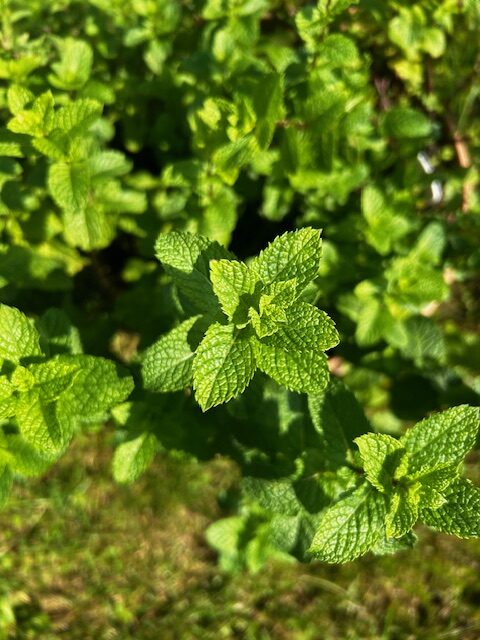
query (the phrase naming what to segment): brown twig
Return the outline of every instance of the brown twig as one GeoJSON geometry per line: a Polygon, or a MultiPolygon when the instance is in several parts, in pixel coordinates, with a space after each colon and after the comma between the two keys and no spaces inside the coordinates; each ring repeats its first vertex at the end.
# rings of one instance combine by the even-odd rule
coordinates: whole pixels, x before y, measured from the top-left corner
{"type": "MultiPolygon", "coordinates": [[[[454,124],[452,116],[448,114],[445,117],[447,126],[453,141],[458,163],[461,168],[468,169],[471,167],[471,158],[468,146],[463,136],[454,124]]],[[[472,183],[467,180],[463,183],[462,206],[462,210],[465,214],[469,211],[473,187],[472,183]]]]}

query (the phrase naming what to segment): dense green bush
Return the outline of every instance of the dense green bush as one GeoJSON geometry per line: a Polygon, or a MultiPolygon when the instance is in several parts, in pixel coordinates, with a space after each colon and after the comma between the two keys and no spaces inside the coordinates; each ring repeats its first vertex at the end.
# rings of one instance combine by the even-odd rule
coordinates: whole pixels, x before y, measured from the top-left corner
{"type": "Polygon", "coordinates": [[[479,535],[479,491],[461,477],[463,456],[476,444],[479,405],[480,339],[477,326],[480,258],[479,131],[480,9],[476,1],[321,0],[316,4],[283,0],[0,0],[0,419],[2,423],[2,495],[6,496],[13,474],[39,475],[62,454],[76,430],[112,417],[119,429],[112,473],[119,482],[133,482],[161,449],[207,459],[221,453],[238,462],[243,483],[223,498],[229,517],[214,524],[206,534],[226,568],[257,567],[271,555],[344,561],[370,550],[385,553],[413,544],[415,521],[461,536],[479,535]]]}

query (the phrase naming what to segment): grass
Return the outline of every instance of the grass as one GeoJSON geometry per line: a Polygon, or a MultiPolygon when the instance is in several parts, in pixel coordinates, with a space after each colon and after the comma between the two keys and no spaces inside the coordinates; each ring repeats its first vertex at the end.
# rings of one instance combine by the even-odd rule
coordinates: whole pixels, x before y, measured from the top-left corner
{"type": "Polygon", "coordinates": [[[204,528],[221,514],[215,496],[235,480],[235,470],[223,459],[203,465],[170,457],[159,457],[146,476],[132,487],[115,486],[109,474],[110,449],[108,436],[96,433],[82,436],[52,472],[39,482],[16,486],[13,497],[0,516],[0,639],[29,639],[108,640],[215,640],[239,638],[249,640],[422,640],[477,640],[480,636],[480,541],[461,541],[421,531],[421,542],[414,551],[393,557],[369,558],[339,568],[320,564],[294,566],[272,563],[255,576],[243,574],[226,575],[216,567],[215,557],[204,541],[204,528]]]}

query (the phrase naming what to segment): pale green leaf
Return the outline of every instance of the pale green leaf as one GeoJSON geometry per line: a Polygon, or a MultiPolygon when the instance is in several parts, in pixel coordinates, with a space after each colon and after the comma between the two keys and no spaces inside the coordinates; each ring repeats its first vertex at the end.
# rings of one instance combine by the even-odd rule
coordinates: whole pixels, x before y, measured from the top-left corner
{"type": "Polygon", "coordinates": [[[0,303],[0,360],[7,360],[18,364],[22,358],[40,355],[41,353],[39,342],[39,336],[32,322],[21,312],[17,309],[0,303]]]}
{"type": "Polygon", "coordinates": [[[338,334],[331,319],[324,313],[307,303],[299,303],[287,311],[287,322],[281,325],[277,332],[262,339],[255,340],[255,350],[258,367],[277,382],[293,391],[309,393],[317,393],[326,387],[329,377],[327,359],[323,351],[338,343],[338,334]]]}
{"type": "Polygon", "coordinates": [[[63,427],[58,417],[56,404],[43,399],[39,391],[35,389],[21,393],[18,399],[16,409],[16,419],[19,427],[20,433],[25,440],[35,448],[48,454],[54,454],[61,451],[65,443],[66,439],[63,427]]]}
{"type": "Polygon", "coordinates": [[[256,271],[264,284],[268,285],[278,281],[297,279],[298,292],[305,288],[308,283],[315,279],[319,272],[321,255],[321,243],[320,230],[307,227],[296,231],[288,232],[278,237],[252,261],[252,269],[256,271]]]}
{"type": "Polygon", "coordinates": [[[434,469],[438,466],[446,463],[453,464],[459,464],[470,450],[474,447],[479,427],[479,409],[465,405],[461,405],[434,415],[418,423],[404,434],[400,440],[401,444],[406,448],[409,458],[409,473],[413,474],[424,469],[434,469]]]}
{"type": "Polygon", "coordinates": [[[193,377],[196,400],[204,411],[216,405],[226,402],[244,391],[253,376],[256,366],[252,342],[245,332],[240,332],[232,325],[222,325],[215,323],[210,326],[197,350],[193,365],[193,377]]]}
{"type": "Polygon", "coordinates": [[[210,277],[213,287],[214,292],[217,297],[224,312],[231,321],[238,325],[245,324],[248,320],[248,311],[253,302],[253,294],[258,280],[254,272],[247,267],[244,263],[232,260],[210,260],[210,277]]]}
{"type": "Polygon", "coordinates": [[[355,442],[359,449],[366,476],[369,482],[382,493],[388,493],[392,491],[394,479],[403,476],[407,470],[407,464],[405,459],[406,451],[399,441],[389,435],[369,433],[355,439],[355,442]]]}
{"type": "Polygon", "coordinates": [[[48,402],[52,402],[58,399],[62,393],[72,385],[76,376],[80,369],[80,364],[74,360],[70,360],[64,356],[56,356],[47,361],[42,363],[29,365],[28,372],[33,378],[33,387],[38,393],[42,400],[48,402]]]}
{"type": "Polygon", "coordinates": [[[309,395],[308,400],[309,413],[314,427],[321,437],[325,458],[335,467],[345,464],[349,452],[353,447],[353,442],[355,438],[371,430],[371,426],[355,396],[345,385],[342,381],[335,377],[331,377],[328,387],[319,394],[309,395]]]}
{"type": "Polygon", "coordinates": [[[171,276],[177,286],[196,306],[201,311],[214,312],[219,308],[217,299],[214,293],[210,279],[210,260],[234,259],[233,255],[216,242],[205,237],[184,232],[172,232],[167,234],[161,234],[158,238],[156,244],[156,255],[167,273],[171,276]]]}
{"type": "Polygon", "coordinates": [[[408,489],[399,488],[391,497],[385,520],[387,538],[401,538],[411,530],[417,521],[419,512],[419,501],[418,486],[414,485],[408,489]]]}
{"type": "Polygon", "coordinates": [[[202,336],[195,331],[195,325],[201,316],[194,316],[180,324],[158,340],[146,350],[142,357],[142,375],[145,388],[152,391],[169,392],[183,389],[192,383],[192,365],[195,354],[195,349],[202,336]]]}
{"type": "Polygon", "coordinates": [[[113,150],[107,150],[94,154],[89,160],[90,174],[95,181],[103,180],[123,175],[129,172],[132,166],[123,153],[113,150]]]}
{"type": "Polygon", "coordinates": [[[463,479],[456,480],[445,492],[446,503],[438,509],[424,509],[421,511],[420,518],[425,524],[436,530],[463,538],[480,537],[480,489],[467,480],[463,479]]]}
{"type": "Polygon", "coordinates": [[[72,246],[81,248],[85,251],[89,251],[106,247],[112,240],[115,234],[115,226],[112,218],[105,213],[101,208],[97,208],[93,206],[87,206],[83,209],[76,210],[70,209],[63,210],[64,234],[66,239],[72,246]]]}
{"type": "Polygon", "coordinates": [[[112,466],[114,479],[120,483],[132,483],[142,475],[151,463],[158,449],[158,443],[156,437],[151,433],[145,432],[135,438],[121,443],[116,449],[114,453],[112,466]]]}
{"type": "Polygon", "coordinates": [[[67,90],[79,89],[86,83],[90,76],[93,59],[93,52],[91,46],[86,42],[81,40],[68,37],[64,39],[58,38],[56,42],[60,56],[60,61],[52,64],[52,69],[55,74],[50,74],[48,78],[50,83],[57,88],[67,90]]]}
{"type": "Polygon", "coordinates": [[[385,536],[382,538],[372,547],[371,552],[376,555],[381,555],[394,554],[414,547],[418,539],[416,535],[412,530],[410,532],[399,538],[388,538],[385,536]]]}
{"type": "Polygon", "coordinates": [[[2,375],[0,378],[0,421],[13,417],[15,414],[17,398],[15,394],[15,388],[6,376],[2,375]]]}
{"type": "Polygon", "coordinates": [[[8,87],[7,94],[7,104],[10,111],[14,116],[24,110],[26,105],[34,100],[34,95],[27,87],[16,84],[12,84],[8,87]]]}
{"type": "Polygon", "coordinates": [[[72,135],[85,132],[100,116],[102,112],[102,105],[95,101],[90,99],[78,99],[62,107],[55,112],[53,119],[53,128],[72,135]]]}
{"type": "Polygon", "coordinates": [[[366,553],[379,541],[384,532],[385,501],[382,495],[367,483],[354,490],[348,492],[333,505],[324,511],[318,523],[318,528],[311,545],[310,552],[317,558],[324,561],[334,563],[348,562],[366,553]]]}
{"type": "Polygon", "coordinates": [[[76,212],[82,211],[87,206],[91,180],[90,172],[87,162],[82,162],[72,163],[58,162],[50,166],[48,176],[48,186],[50,193],[57,204],[63,209],[76,212]]]}
{"type": "Polygon", "coordinates": [[[104,421],[108,416],[110,409],[126,399],[133,389],[133,383],[132,378],[121,371],[114,362],[103,358],[84,355],[77,355],[73,356],[62,356],[66,362],[79,365],[79,370],[74,379],[74,383],[61,395],[58,401],[62,416],[72,424],[81,423],[92,423],[104,421]]]}

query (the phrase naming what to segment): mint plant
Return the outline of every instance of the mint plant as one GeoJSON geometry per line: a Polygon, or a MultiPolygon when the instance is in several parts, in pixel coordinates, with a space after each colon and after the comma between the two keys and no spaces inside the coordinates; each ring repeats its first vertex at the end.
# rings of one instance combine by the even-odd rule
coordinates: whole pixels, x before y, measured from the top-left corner
{"type": "Polygon", "coordinates": [[[63,324],[65,319],[54,312],[46,315],[38,324],[38,329],[19,309],[1,304],[0,309],[0,419],[2,426],[0,434],[2,474],[0,495],[5,499],[14,474],[33,476],[42,474],[64,452],[75,433],[86,425],[100,423],[107,419],[111,408],[126,399],[133,387],[133,381],[129,375],[121,376],[114,363],[102,358],[76,353],[74,340],[65,333],[62,340],[65,353],[58,353],[58,332],[49,332],[54,327],[63,324]]]}
{"type": "Polygon", "coordinates": [[[383,434],[366,434],[356,439],[365,478],[364,482],[341,498],[325,511],[319,523],[319,528],[312,542],[311,551],[318,558],[332,562],[343,562],[354,559],[374,547],[381,538],[400,539],[411,531],[418,520],[438,530],[467,538],[478,536],[480,532],[478,516],[475,512],[480,499],[480,489],[461,477],[461,465],[464,457],[474,446],[480,426],[480,414],[477,408],[459,406],[423,420],[407,431],[399,440],[383,434]]]}
{"type": "Polygon", "coordinates": [[[327,315],[301,297],[306,287],[318,274],[321,255],[320,232],[310,227],[278,237],[248,265],[238,260],[219,245],[203,237],[178,232],[159,237],[156,246],[156,255],[196,314],[159,339],[145,354],[143,360],[143,375],[146,388],[158,391],[175,391],[193,384],[196,399],[204,411],[227,401],[244,391],[258,368],[281,384],[294,391],[312,393],[324,388],[328,381],[328,367],[324,351],[338,344],[338,334],[332,321],[327,315]]]}
{"type": "Polygon", "coordinates": [[[479,491],[462,474],[462,457],[475,446],[475,409],[480,403],[480,342],[478,331],[480,133],[477,120],[480,11],[478,3],[420,0],[410,6],[392,0],[268,3],[263,0],[155,0],[53,0],[46,2],[0,0],[0,387],[4,495],[14,474],[39,474],[59,458],[81,426],[112,419],[117,427],[112,469],[117,482],[134,482],[156,457],[171,451],[205,460],[221,455],[235,461],[242,475],[237,514],[213,524],[206,534],[225,568],[258,570],[269,557],[345,561],[367,552],[389,553],[413,546],[415,522],[458,535],[474,535],[479,491]],[[131,378],[109,359],[114,355],[130,370],[131,378]],[[326,354],[336,346],[328,368],[326,354]]]}

